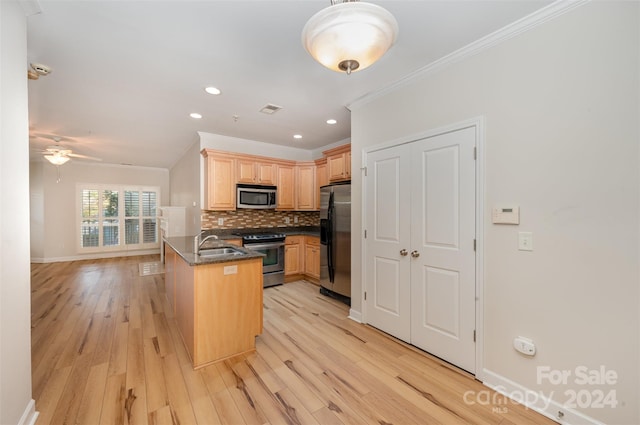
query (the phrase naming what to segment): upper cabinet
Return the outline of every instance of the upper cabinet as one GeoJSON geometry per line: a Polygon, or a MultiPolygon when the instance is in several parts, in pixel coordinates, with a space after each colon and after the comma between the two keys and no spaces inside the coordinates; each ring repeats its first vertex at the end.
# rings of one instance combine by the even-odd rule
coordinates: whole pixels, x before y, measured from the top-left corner
{"type": "Polygon", "coordinates": [[[325,185],[328,185],[329,183],[327,168],[327,162],[326,158],[315,160],[316,168],[316,174],[315,207],[316,211],[320,209],[320,188],[325,185]]]}
{"type": "Polygon", "coordinates": [[[236,208],[235,171],[236,165],[234,157],[226,153],[206,149],[201,152],[205,159],[205,209],[210,210],[233,210],[236,208]]]}
{"type": "Polygon", "coordinates": [[[264,185],[276,185],[277,179],[276,173],[277,167],[275,163],[268,162],[257,160],[250,158],[239,158],[237,161],[237,183],[242,183],[264,185]]]}
{"type": "Polygon", "coordinates": [[[297,176],[297,182],[296,187],[297,191],[296,202],[296,210],[316,210],[316,188],[315,184],[316,180],[316,167],[314,162],[310,162],[308,163],[300,163],[296,166],[297,176]]]}
{"type": "Polygon", "coordinates": [[[314,211],[319,209],[320,196],[319,188],[333,182],[351,180],[351,158],[350,143],[323,152],[324,157],[318,160],[301,162],[207,149],[203,149],[201,153],[205,159],[205,168],[204,191],[205,197],[204,210],[236,210],[236,184],[277,185],[277,210],[314,211]]]}
{"type": "Polygon", "coordinates": [[[328,180],[331,182],[349,180],[351,179],[351,157],[350,144],[340,146],[323,152],[327,159],[328,180]]]}
{"type": "Polygon", "coordinates": [[[292,165],[278,165],[277,178],[277,210],[295,210],[295,167],[292,165]]]}

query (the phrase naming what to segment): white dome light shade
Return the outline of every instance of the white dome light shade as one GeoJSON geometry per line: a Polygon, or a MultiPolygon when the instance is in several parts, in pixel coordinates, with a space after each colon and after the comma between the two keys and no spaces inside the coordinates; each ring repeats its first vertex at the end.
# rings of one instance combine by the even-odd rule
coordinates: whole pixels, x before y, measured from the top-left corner
{"type": "Polygon", "coordinates": [[[302,36],[302,44],[312,57],[326,67],[338,72],[350,72],[367,68],[385,54],[394,43],[397,37],[398,25],[392,14],[382,7],[372,4],[355,1],[332,5],[320,11],[310,18],[303,29],[302,36]]]}
{"type": "Polygon", "coordinates": [[[65,164],[70,158],[64,155],[62,155],[58,153],[53,153],[55,154],[48,155],[44,155],[44,158],[48,160],[51,163],[58,166],[61,165],[65,164]]]}

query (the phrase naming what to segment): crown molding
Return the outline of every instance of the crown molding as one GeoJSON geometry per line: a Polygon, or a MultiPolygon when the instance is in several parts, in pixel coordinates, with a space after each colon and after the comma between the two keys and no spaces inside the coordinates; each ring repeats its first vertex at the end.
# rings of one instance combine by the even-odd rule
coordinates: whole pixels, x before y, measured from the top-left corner
{"type": "Polygon", "coordinates": [[[558,0],[508,25],[457,50],[433,62],[378,90],[369,93],[348,104],[347,108],[351,111],[367,104],[374,100],[409,84],[428,75],[435,73],[443,68],[455,63],[476,55],[551,20],[556,18],[590,1],[591,0],[558,0]]]}

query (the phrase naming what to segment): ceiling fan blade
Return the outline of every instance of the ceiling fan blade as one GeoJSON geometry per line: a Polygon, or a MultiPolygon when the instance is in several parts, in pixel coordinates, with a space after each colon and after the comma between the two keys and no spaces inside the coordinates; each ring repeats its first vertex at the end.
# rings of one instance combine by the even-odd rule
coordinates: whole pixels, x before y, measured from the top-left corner
{"type": "Polygon", "coordinates": [[[97,161],[102,161],[102,159],[100,158],[84,155],[72,153],[68,153],[65,155],[71,157],[76,158],[85,159],[97,161]]]}

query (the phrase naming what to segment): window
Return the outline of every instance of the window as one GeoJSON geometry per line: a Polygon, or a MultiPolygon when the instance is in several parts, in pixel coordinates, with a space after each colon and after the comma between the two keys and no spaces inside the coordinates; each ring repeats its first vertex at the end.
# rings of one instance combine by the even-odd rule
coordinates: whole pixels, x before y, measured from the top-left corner
{"type": "Polygon", "coordinates": [[[78,185],[79,209],[79,248],[81,252],[96,251],[107,251],[152,248],[158,246],[158,234],[156,212],[159,200],[159,188],[117,187],[102,185],[78,185]]]}

